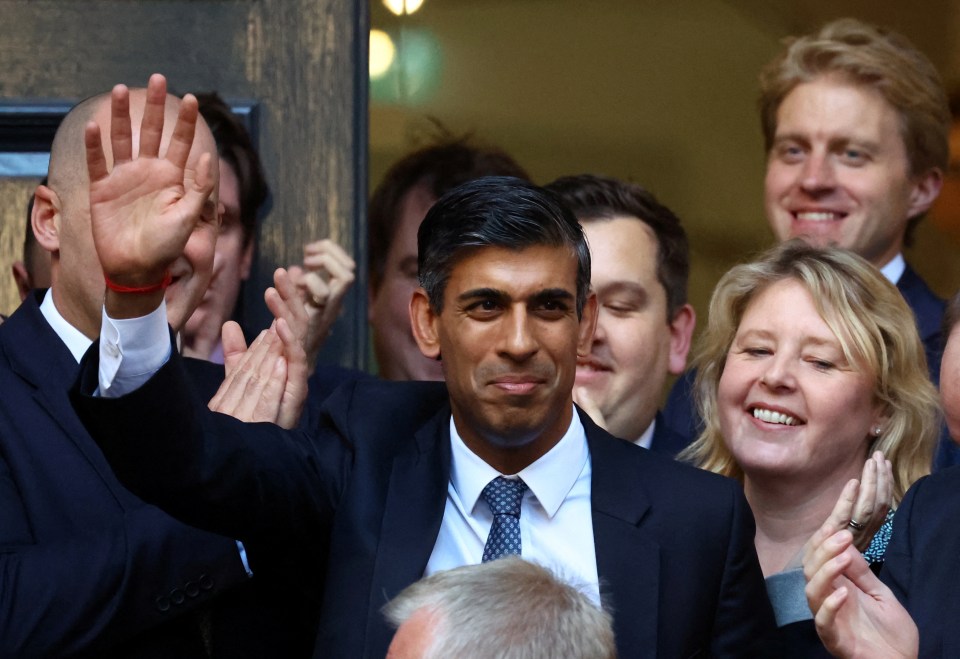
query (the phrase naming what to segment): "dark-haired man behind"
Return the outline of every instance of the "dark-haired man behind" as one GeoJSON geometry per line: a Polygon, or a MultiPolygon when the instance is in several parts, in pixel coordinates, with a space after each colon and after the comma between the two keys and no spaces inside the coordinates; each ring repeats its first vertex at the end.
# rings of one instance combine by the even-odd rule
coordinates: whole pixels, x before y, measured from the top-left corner
{"type": "MultiPolygon", "coordinates": [[[[753,545],[754,527],[741,490],[735,482],[670,461],[610,436],[577,411],[571,399],[578,352],[585,355],[596,319],[596,298],[589,294],[590,255],[577,219],[548,192],[516,178],[486,178],[466,183],[441,198],[429,211],[417,236],[420,282],[410,303],[413,333],[424,356],[442,359],[446,383],[354,382],[331,396],[317,429],[306,437],[266,424],[248,425],[210,412],[180,392],[181,360],[167,341],[155,341],[142,356],[115,355],[112,336],[83,372],[74,402],[119,474],[136,491],[199,526],[270,542],[250,546],[252,565],[285,565],[295,575],[322,566],[325,578],[316,656],[384,657],[392,633],[379,613],[383,602],[426,574],[512,553],[542,562],[585,584],[594,602],[602,600],[614,611],[618,649],[622,657],[750,656],[754,645],[773,625],[753,545]],[[104,364],[117,366],[116,377],[130,393],[118,392],[104,364]],[[152,376],[141,360],[163,364],[152,376]],[[88,396],[97,389],[113,399],[88,396]]],[[[117,282],[142,282],[164,270],[166,258],[155,242],[175,247],[185,227],[166,227],[167,237],[118,254],[102,236],[121,234],[132,241],[156,220],[130,212],[143,205],[131,198],[131,207],[93,206],[95,240],[105,273],[117,282]]],[[[164,322],[159,313],[142,314],[161,302],[159,296],[108,291],[104,305],[108,318],[127,318],[117,332],[138,335],[164,322]]],[[[97,182],[124,200],[124,179],[151,163],[136,160],[97,182]]]]}
{"type": "Polygon", "coordinates": [[[641,186],[609,177],[584,175],[561,178],[546,186],[574,212],[582,226],[592,253],[591,285],[598,298],[599,315],[589,354],[579,358],[574,396],[577,403],[611,434],[672,456],[684,448],[690,441],[667,426],[657,410],[668,374],[679,375],[684,370],[695,323],[695,312],[687,300],[687,283],[689,272],[689,250],[686,235],[677,217],[641,186]]]}
{"type": "Polygon", "coordinates": [[[447,138],[406,155],[391,166],[371,196],[369,207],[368,317],[371,326],[373,346],[380,377],[391,380],[440,380],[443,376],[440,364],[423,356],[418,349],[410,328],[409,301],[417,285],[417,231],[427,211],[444,193],[469,180],[492,175],[511,176],[528,179],[526,172],[505,152],[495,148],[476,145],[466,138],[457,139],[447,138]]]}

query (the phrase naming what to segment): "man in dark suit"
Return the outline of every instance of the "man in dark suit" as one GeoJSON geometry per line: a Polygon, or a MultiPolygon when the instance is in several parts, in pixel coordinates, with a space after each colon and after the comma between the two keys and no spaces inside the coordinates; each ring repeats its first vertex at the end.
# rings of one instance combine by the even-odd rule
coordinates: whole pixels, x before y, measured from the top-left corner
{"type": "MultiPolygon", "coordinates": [[[[154,288],[194,221],[191,217],[163,226],[142,199],[165,198],[170,186],[149,175],[158,164],[141,158],[124,162],[108,173],[95,146],[90,147],[91,197],[105,200],[91,206],[94,239],[104,271],[119,287],[106,291],[105,312],[118,333],[106,332],[82,375],[75,403],[123,482],[187,522],[242,538],[251,548],[251,565],[283,565],[306,579],[317,570],[324,591],[315,656],[383,657],[392,633],[379,611],[385,602],[425,574],[514,553],[559,569],[612,609],[621,656],[749,656],[773,624],[754,550],[752,517],[737,483],[673,462],[610,436],[577,411],[571,398],[578,354],[586,354],[595,324],[597,299],[589,294],[590,256],[576,218],[550,194],[519,179],[489,178],[467,183],[439,199],[418,230],[420,282],[410,302],[411,328],[423,355],[442,362],[446,383],[357,382],[339,389],[327,402],[318,427],[308,435],[291,434],[270,425],[246,425],[208,411],[181,391],[182,365],[168,341],[155,340],[143,354],[118,356],[117,343],[163,330],[162,298],[154,288]],[[130,194],[126,180],[157,181],[130,194]]],[[[286,346],[292,343],[283,321],[276,328],[286,346]]]]}
{"type": "MultiPolygon", "coordinates": [[[[89,195],[85,164],[84,126],[89,120],[106,129],[110,124],[109,94],[88,99],[71,110],[58,129],[51,151],[49,182],[36,190],[31,230],[52,259],[52,288],[34,291],[0,329],[0,523],[0,567],[5,575],[0,597],[0,656],[183,657],[265,657],[256,641],[263,627],[243,628],[236,615],[257,604],[240,600],[251,582],[237,541],[192,528],[140,500],[120,485],[103,456],[74,413],[66,394],[76,376],[81,355],[99,334],[104,280],[90,234],[89,195]],[[243,588],[220,597],[233,586],[243,588]]],[[[167,288],[169,323],[180,328],[206,288],[216,235],[216,192],[208,199],[207,222],[192,234],[171,268],[176,280],[167,288]]],[[[206,401],[223,378],[223,370],[191,360],[190,377],[184,390],[206,401]]],[[[194,148],[183,154],[192,173],[204,152],[216,152],[211,134],[201,123],[194,148]]],[[[179,100],[164,94],[154,108],[161,116],[176,117],[179,100]]],[[[144,112],[143,90],[132,93],[129,102],[136,116],[144,112]]],[[[172,130],[149,136],[166,149],[172,130]]],[[[139,131],[128,137],[135,143],[139,131]]]]}
{"type": "MultiPolygon", "coordinates": [[[[942,339],[939,328],[945,305],[906,262],[902,251],[911,244],[911,234],[938,196],[948,161],[950,120],[948,99],[937,72],[930,60],[901,35],[851,19],[839,19],[814,32],[794,39],[761,73],[760,116],[767,154],[765,185],[765,215],[778,241],[799,237],[817,245],[835,244],[853,251],[879,268],[900,290],[915,314],[933,382],[938,383],[942,339]]],[[[680,432],[697,431],[691,396],[691,377],[677,381],[666,407],[667,421],[680,432]]],[[[939,467],[960,462],[960,452],[944,437],[935,460],[939,467]]]]}
{"type": "Polygon", "coordinates": [[[687,300],[689,253],[688,240],[677,216],[641,186],[604,176],[582,175],[561,178],[545,187],[559,196],[579,219],[590,247],[592,259],[591,286],[598,298],[598,319],[589,354],[578,360],[574,397],[579,406],[609,433],[673,457],[690,442],[665,424],[658,409],[668,374],[680,375],[684,370],[696,319],[695,312],[687,300]]]}

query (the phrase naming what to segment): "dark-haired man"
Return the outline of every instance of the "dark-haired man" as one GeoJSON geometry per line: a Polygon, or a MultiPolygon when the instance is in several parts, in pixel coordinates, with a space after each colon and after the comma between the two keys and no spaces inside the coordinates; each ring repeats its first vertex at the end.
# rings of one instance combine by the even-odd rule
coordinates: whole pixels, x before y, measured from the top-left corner
{"type": "Polygon", "coordinates": [[[498,149],[474,145],[467,138],[456,139],[447,138],[409,153],[391,166],[371,196],[369,208],[368,316],[371,328],[374,352],[380,377],[391,380],[440,380],[443,376],[440,364],[421,355],[411,332],[408,305],[413,292],[417,287],[417,231],[427,211],[440,196],[464,182],[485,176],[500,175],[528,178],[523,169],[506,153],[498,149]]]}
{"type": "MultiPolygon", "coordinates": [[[[517,553],[560,570],[613,610],[620,656],[748,656],[773,623],[753,545],[753,520],[737,483],[668,460],[610,436],[577,411],[571,398],[578,353],[585,355],[596,319],[596,299],[589,294],[590,256],[576,218],[550,194],[519,179],[492,177],[466,183],[445,195],[429,211],[417,235],[420,284],[409,303],[413,332],[423,356],[442,359],[446,383],[357,382],[341,388],[326,402],[324,416],[309,437],[265,425],[246,425],[209,412],[181,393],[182,367],[168,341],[156,341],[140,356],[117,356],[114,344],[162,329],[161,298],[149,285],[163,275],[169,258],[193,222],[161,228],[136,196],[164,196],[165,186],[139,190],[128,202],[92,206],[95,242],[110,280],[142,292],[107,291],[104,310],[118,327],[81,376],[75,403],[118,473],[136,490],[194,524],[249,539],[253,565],[285,566],[295,574],[321,569],[323,596],[316,656],[383,657],[392,633],[379,613],[383,602],[428,573],[517,553]],[[136,248],[120,252],[103,236],[119,234],[136,248]],[[155,240],[138,241],[145,229],[155,240]]],[[[133,160],[106,172],[91,148],[91,180],[114,199],[125,199],[125,180],[152,163],[133,160]]]]}
{"type": "Polygon", "coordinates": [[[675,455],[690,442],[667,426],[657,411],[668,374],[679,375],[684,370],[695,323],[695,312],[686,299],[689,268],[689,250],[686,235],[677,217],[641,186],[609,177],[584,175],[560,178],[547,186],[574,212],[582,226],[592,253],[591,285],[598,298],[599,315],[589,354],[578,359],[575,400],[594,420],[612,434],[659,452],[675,455]]]}

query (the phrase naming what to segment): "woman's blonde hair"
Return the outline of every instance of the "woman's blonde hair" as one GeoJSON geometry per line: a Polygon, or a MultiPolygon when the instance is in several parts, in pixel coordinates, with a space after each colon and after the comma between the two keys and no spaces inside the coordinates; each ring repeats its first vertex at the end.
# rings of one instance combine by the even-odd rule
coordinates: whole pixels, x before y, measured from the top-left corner
{"type": "Polygon", "coordinates": [[[882,434],[871,441],[867,454],[879,449],[893,464],[895,504],[913,482],[929,472],[940,423],[937,393],[929,379],[923,346],[917,332],[914,316],[898,290],[871,264],[851,252],[837,248],[818,248],[794,239],[765,252],[756,261],[733,267],[718,283],[710,303],[708,325],[701,339],[695,363],[698,370],[695,389],[697,403],[705,428],[699,437],[680,457],[711,471],[743,480],[743,473],[722,438],[717,407],[718,384],[741,319],[750,303],[771,284],[786,280],[796,280],[808,290],[820,315],[838,339],[847,362],[874,381],[874,399],[883,407],[888,418],[882,434]]]}

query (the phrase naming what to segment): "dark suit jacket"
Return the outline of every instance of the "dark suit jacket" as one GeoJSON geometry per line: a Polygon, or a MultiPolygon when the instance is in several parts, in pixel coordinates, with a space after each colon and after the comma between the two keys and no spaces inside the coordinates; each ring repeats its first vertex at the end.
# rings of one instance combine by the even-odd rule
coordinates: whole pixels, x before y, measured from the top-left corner
{"type": "Polygon", "coordinates": [[[38,290],[0,328],[0,575],[0,657],[59,657],[76,655],[102,657],[206,657],[197,621],[191,612],[231,585],[247,581],[234,540],[191,528],[136,498],[119,484],[105,459],[74,413],[66,394],[79,369],[73,357],[40,313],[38,304],[43,292],[38,290]]]}
{"type": "Polygon", "coordinates": [[[920,657],[960,657],[960,592],[956,577],[960,570],[960,468],[954,467],[920,480],[910,488],[897,511],[892,538],[887,550],[881,577],[890,587],[918,625],[920,636],[920,657]]]}
{"type": "MultiPolygon", "coordinates": [[[[246,540],[261,548],[252,565],[287,559],[296,573],[323,581],[323,605],[315,657],[383,657],[392,635],[379,610],[388,600],[422,576],[440,528],[450,471],[449,408],[445,386],[438,383],[353,382],[338,389],[326,403],[320,428],[309,434],[286,433],[268,424],[246,425],[196,406],[180,392],[184,372],[176,354],[147,384],[124,398],[111,400],[74,393],[74,404],[125,484],[187,521],[246,540]],[[134,443],[124,429],[135,425],[144,430],[134,443]]],[[[613,612],[620,657],[752,656],[752,644],[774,627],[753,545],[754,522],[737,482],[687,467],[608,435],[582,414],[592,460],[592,516],[602,596],[613,612]]],[[[79,389],[87,394],[96,388],[96,359],[84,366],[79,389]]]]}
{"type": "Polygon", "coordinates": [[[688,446],[691,441],[689,438],[675,431],[669,426],[664,418],[662,413],[658,411],[655,422],[654,431],[650,447],[650,450],[675,458],[678,453],[688,446]]]}

